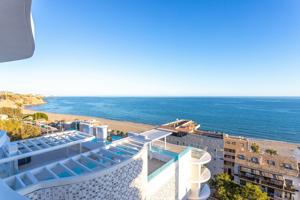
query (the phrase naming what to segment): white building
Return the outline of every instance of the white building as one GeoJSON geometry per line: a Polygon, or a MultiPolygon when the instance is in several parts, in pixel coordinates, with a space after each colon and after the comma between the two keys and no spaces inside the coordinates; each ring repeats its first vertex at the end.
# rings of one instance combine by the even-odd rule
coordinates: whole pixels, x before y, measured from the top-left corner
{"type": "Polygon", "coordinates": [[[7,120],[8,119],[8,115],[4,114],[0,114],[0,120],[7,120]]]}
{"type": "Polygon", "coordinates": [[[94,133],[94,126],[90,123],[88,123],[80,122],[79,126],[79,130],[82,132],[83,132],[93,135],[94,133]]]}
{"type": "Polygon", "coordinates": [[[100,126],[96,126],[95,129],[95,137],[102,141],[106,141],[108,134],[108,126],[106,125],[102,125],[100,126]]]}
{"type": "Polygon", "coordinates": [[[206,152],[200,149],[166,143],[165,138],[171,133],[154,129],[140,135],[132,133],[128,137],[109,144],[97,141],[93,135],[77,131],[68,131],[15,142],[10,142],[5,132],[0,132],[0,194],[7,200],[15,200],[35,199],[44,200],[64,199],[68,200],[72,199],[208,199],[210,192],[207,182],[210,178],[210,171],[204,165],[211,161],[211,156],[206,152]]]}

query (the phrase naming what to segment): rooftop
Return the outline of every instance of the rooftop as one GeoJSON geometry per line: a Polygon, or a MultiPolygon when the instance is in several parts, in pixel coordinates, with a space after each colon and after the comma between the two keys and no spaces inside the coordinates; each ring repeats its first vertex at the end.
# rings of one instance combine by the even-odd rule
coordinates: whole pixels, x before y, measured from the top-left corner
{"type": "Polygon", "coordinates": [[[292,157],[288,156],[274,155],[270,155],[265,153],[261,154],[260,153],[248,152],[249,151],[242,153],[238,153],[235,162],[243,166],[248,167],[254,169],[261,170],[272,173],[278,174],[282,174],[297,177],[299,176],[299,169],[297,161],[292,157]],[[242,157],[239,156],[242,155],[242,157]]]}
{"type": "MultiPolygon", "coordinates": [[[[142,147],[143,149],[143,144],[135,141],[128,138],[126,138],[108,145],[89,151],[79,154],[74,153],[75,155],[54,162],[48,163],[49,155],[54,154],[60,156],[55,152],[48,152],[42,156],[40,156],[38,162],[31,168],[26,168],[22,170],[17,174],[3,179],[6,184],[14,190],[20,192],[22,195],[22,190],[23,190],[36,184],[39,182],[48,180],[65,178],[68,177],[75,177],[82,174],[102,170],[109,167],[126,160],[130,158],[136,154],[142,147]]],[[[58,159],[62,157],[56,158],[58,159]]]]}
{"type": "Polygon", "coordinates": [[[172,131],[173,132],[184,132],[191,133],[195,130],[199,128],[200,125],[191,120],[186,120],[182,119],[180,120],[176,120],[176,121],[165,124],[159,127],[159,129],[172,131]]]}
{"type": "Polygon", "coordinates": [[[159,140],[168,136],[172,134],[171,132],[155,129],[151,129],[153,130],[146,131],[140,134],[140,135],[144,136],[145,140],[154,141],[159,140]]]}
{"type": "Polygon", "coordinates": [[[230,149],[234,149],[236,153],[235,163],[237,163],[242,166],[247,167],[252,169],[261,170],[272,173],[277,174],[281,174],[288,175],[296,177],[299,176],[299,168],[297,160],[295,157],[293,157],[291,152],[289,153],[282,151],[276,152],[279,154],[271,155],[265,152],[266,148],[273,149],[281,148],[282,147],[270,146],[266,146],[260,145],[260,152],[252,152],[250,149],[251,144],[254,143],[253,140],[250,140],[243,137],[238,137],[225,135],[224,140],[224,148],[230,149]]]}
{"type": "Polygon", "coordinates": [[[216,132],[210,131],[198,130],[200,126],[200,125],[195,122],[191,120],[187,120],[181,119],[183,120],[176,120],[176,121],[161,125],[161,126],[156,129],[160,130],[167,131],[174,133],[189,133],[194,134],[211,137],[222,139],[223,137],[223,133],[216,132]]]}
{"type": "Polygon", "coordinates": [[[22,140],[10,143],[7,150],[2,150],[0,158],[0,164],[15,160],[17,160],[28,157],[48,152],[60,149],[77,144],[80,144],[95,139],[95,137],[91,135],[82,132],[76,131],[67,131],[63,132],[45,135],[44,136],[31,139],[22,140]]]}

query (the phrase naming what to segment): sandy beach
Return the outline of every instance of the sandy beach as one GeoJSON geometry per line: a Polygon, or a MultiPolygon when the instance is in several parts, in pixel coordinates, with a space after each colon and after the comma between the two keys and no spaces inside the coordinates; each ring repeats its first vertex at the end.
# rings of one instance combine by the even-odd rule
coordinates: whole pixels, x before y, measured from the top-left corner
{"type": "MultiPolygon", "coordinates": [[[[77,115],[63,114],[44,112],[48,115],[49,119],[49,121],[60,121],[58,120],[72,121],[77,119],[82,120],[93,120],[93,119],[98,121],[102,124],[104,125],[108,125],[110,129],[124,131],[124,132],[128,132],[130,131],[139,133],[155,128],[155,126],[147,124],[124,121],[112,120],[103,118],[86,116],[77,115]]],[[[289,155],[293,152],[295,148],[299,148],[300,144],[286,142],[280,141],[263,139],[255,138],[248,138],[251,144],[252,143],[257,143],[263,150],[268,149],[276,149],[279,154],[288,155],[289,155]]],[[[37,112],[29,109],[23,109],[23,113],[27,114],[31,114],[37,112]]]]}
{"type": "MultiPolygon", "coordinates": [[[[139,133],[145,131],[149,130],[155,127],[156,126],[141,123],[137,123],[125,121],[120,121],[107,119],[95,117],[84,116],[76,115],[60,114],[45,112],[48,116],[50,121],[63,120],[67,121],[71,121],[76,119],[83,120],[91,120],[93,119],[99,121],[104,125],[108,125],[110,129],[124,131],[124,132],[128,132],[130,131],[139,133]]],[[[35,112],[37,112],[27,109],[23,109],[23,113],[27,114],[31,114],[35,112]]]]}

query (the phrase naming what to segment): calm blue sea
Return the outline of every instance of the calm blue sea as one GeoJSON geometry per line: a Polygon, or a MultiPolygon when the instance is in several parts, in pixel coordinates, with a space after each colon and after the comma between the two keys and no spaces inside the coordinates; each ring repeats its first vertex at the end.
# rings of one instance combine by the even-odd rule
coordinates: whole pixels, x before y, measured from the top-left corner
{"type": "Polygon", "coordinates": [[[66,114],[72,114],[99,117],[117,120],[123,120],[158,125],[174,120],[177,118],[191,119],[201,124],[201,129],[215,131],[219,131],[236,135],[293,142],[300,143],[300,98],[270,97],[271,98],[251,97],[180,97],[176,98],[158,97],[46,97],[47,104],[31,107],[30,108],[34,110],[66,114]]]}

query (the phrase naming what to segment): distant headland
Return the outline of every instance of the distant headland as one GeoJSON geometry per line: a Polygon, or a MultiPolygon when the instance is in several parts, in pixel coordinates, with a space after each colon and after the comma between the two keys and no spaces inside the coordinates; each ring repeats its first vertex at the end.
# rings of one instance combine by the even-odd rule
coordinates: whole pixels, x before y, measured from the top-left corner
{"type": "Polygon", "coordinates": [[[44,99],[44,96],[40,95],[28,94],[20,94],[11,92],[3,91],[1,92],[0,93],[0,107],[20,108],[21,108],[28,105],[37,105],[46,103],[44,99]]]}

